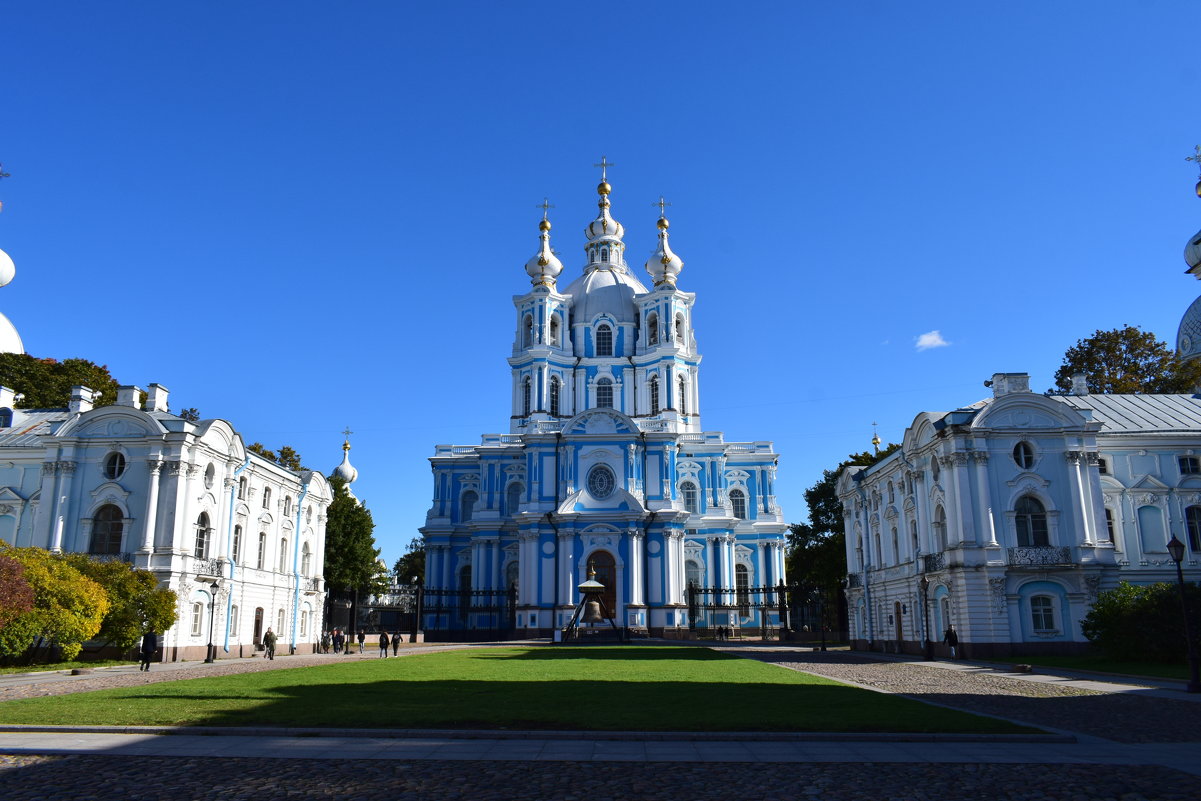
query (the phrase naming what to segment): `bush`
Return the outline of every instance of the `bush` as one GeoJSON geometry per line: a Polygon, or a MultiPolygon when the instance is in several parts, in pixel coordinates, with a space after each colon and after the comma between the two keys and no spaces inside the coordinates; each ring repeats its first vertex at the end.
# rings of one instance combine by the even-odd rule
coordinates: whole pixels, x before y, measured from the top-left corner
{"type": "MultiPolygon", "coordinates": [[[[1172,582],[1138,586],[1123,581],[1117,588],[1100,594],[1095,604],[1081,622],[1082,630],[1086,638],[1111,658],[1121,660],[1145,660],[1167,662],[1184,662],[1187,655],[1184,623],[1178,586],[1172,582]]],[[[1201,585],[1185,584],[1186,596],[1193,624],[1194,647],[1201,647],[1201,585]]]]}

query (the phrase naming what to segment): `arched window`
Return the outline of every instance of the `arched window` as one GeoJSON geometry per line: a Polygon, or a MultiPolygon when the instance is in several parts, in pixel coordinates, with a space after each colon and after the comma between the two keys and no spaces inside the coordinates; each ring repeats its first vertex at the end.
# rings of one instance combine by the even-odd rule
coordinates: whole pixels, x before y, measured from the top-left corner
{"type": "Polygon", "coordinates": [[[611,327],[607,324],[600,324],[596,330],[596,355],[599,357],[609,357],[613,356],[613,332],[611,327]]]}
{"type": "Polygon", "coordinates": [[[470,610],[472,598],[472,580],[471,565],[466,565],[459,570],[459,597],[458,601],[459,609],[459,618],[461,622],[466,620],[470,610]]]}
{"type": "Polygon", "coordinates": [[[301,560],[301,574],[304,576],[309,576],[311,571],[311,551],[308,543],[306,542],[302,545],[301,560]]]}
{"type": "Polygon", "coordinates": [[[935,552],[944,552],[947,548],[946,513],[941,505],[936,507],[933,525],[933,547],[935,552]]]}
{"type": "Polygon", "coordinates": [[[746,519],[747,515],[747,506],[745,493],[739,489],[735,489],[730,491],[729,495],[733,516],[739,519],[746,519]]]}
{"type": "Polygon", "coordinates": [[[1018,466],[1023,469],[1030,469],[1034,463],[1034,452],[1032,446],[1028,443],[1023,441],[1018,443],[1014,448],[1013,453],[1013,459],[1018,466]]]}
{"type": "Polygon", "coordinates": [[[285,609],[279,608],[277,616],[277,627],[276,632],[281,639],[285,630],[286,614],[285,609]]]}
{"type": "Polygon", "coordinates": [[[678,314],[675,319],[676,337],[677,342],[680,347],[687,347],[687,343],[685,337],[685,320],[683,314],[678,314]]]}
{"type": "Polygon", "coordinates": [[[285,496],[284,500],[283,509],[283,516],[286,518],[291,516],[292,510],[292,500],[290,496],[285,496]]]}
{"type": "Polygon", "coordinates": [[[523,485],[518,482],[513,482],[508,487],[506,491],[506,507],[505,511],[507,515],[513,515],[518,512],[523,491],[523,485]]]}
{"type": "Polygon", "coordinates": [[[239,628],[239,607],[236,605],[232,605],[230,613],[230,634],[232,638],[236,638],[238,636],[239,628]]]}
{"type": "Polygon", "coordinates": [[[107,479],[114,480],[120,477],[126,469],[126,460],[123,454],[119,452],[114,452],[109,454],[105,461],[104,468],[104,474],[107,479]]]}
{"type": "Polygon", "coordinates": [[[910,523],[911,545],[915,559],[920,550],[918,533],[916,520],[911,520],[910,523]]]}
{"type": "Polygon", "coordinates": [[[686,561],[686,585],[692,585],[699,589],[704,586],[704,570],[702,566],[698,561],[692,560],[686,561]]]}
{"type": "Polygon", "coordinates": [[[550,414],[557,417],[560,413],[560,395],[561,383],[558,377],[552,377],[550,383],[550,414]]]}
{"type": "Polygon", "coordinates": [[[1185,512],[1186,528],[1189,545],[1190,550],[1195,553],[1201,553],[1201,507],[1197,506],[1191,506],[1186,508],[1185,512]]]}
{"type": "Polygon", "coordinates": [[[1035,632],[1052,632],[1056,630],[1053,597],[1045,595],[1038,595],[1030,597],[1030,606],[1032,627],[1035,632]]]}
{"type": "Polygon", "coordinates": [[[522,416],[529,416],[531,411],[532,379],[527,375],[522,382],[522,416]]]}
{"type": "Polygon", "coordinates": [[[901,557],[899,543],[898,529],[894,526],[891,529],[891,538],[893,563],[898,565],[901,561],[901,557]]]}
{"type": "Polygon", "coordinates": [[[606,247],[601,247],[601,262],[609,262],[609,249],[606,247]]]}
{"type": "Polygon", "coordinates": [[[1015,520],[1017,531],[1018,545],[1024,547],[1040,547],[1049,545],[1049,540],[1045,507],[1038,499],[1031,496],[1022,496],[1015,504],[1015,520]]]}
{"type": "Polygon", "coordinates": [[[306,636],[307,632],[307,626],[308,612],[306,610],[301,612],[299,619],[299,636],[302,637],[306,636]]]}
{"type": "Polygon", "coordinates": [[[277,572],[287,572],[288,562],[288,540],[285,538],[281,538],[279,549],[279,558],[277,572]]]}
{"type": "Polygon", "coordinates": [[[658,414],[660,410],[660,403],[659,384],[657,376],[652,376],[649,381],[649,414],[658,414]]]}
{"type": "Polygon", "coordinates": [[[256,568],[260,570],[264,569],[265,565],[265,560],[267,536],[266,532],[260,532],[258,539],[258,548],[256,562],[256,568]]]}
{"type": "Polygon", "coordinates": [[[475,491],[468,490],[461,495],[460,504],[460,522],[465,523],[471,521],[475,505],[478,500],[478,495],[475,491]]]}
{"type": "MultiPolygon", "coordinates": [[[[1114,524],[1113,513],[1110,508],[1105,508],[1106,529],[1107,541],[1112,542],[1114,541],[1114,524]]],[[[1190,543],[1192,540],[1192,535],[1190,532],[1190,543]]],[[[1201,542],[1201,537],[1199,537],[1199,542],[1201,542]]],[[[1186,511],[1186,519],[1187,517],[1187,509],[1186,511]]]]}
{"type": "Polygon", "coordinates": [[[241,524],[234,527],[234,534],[232,546],[232,559],[234,563],[240,563],[242,536],[243,530],[241,524]]]}
{"type": "Polygon", "coordinates": [[[244,477],[240,477],[238,484],[238,488],[237,495],[238,499],[245,500],[247,491],[247,479],[244,477]]]}
{"type": "Polygon", "coordinates": [[[194,556],[198,559],[207,559],[209,556],[209,550],[212,531],[209,522],[209,517],[206,512],[201,512],[197,519],[196,524],[194,556]]]}
{"type": "Polygon", "coordinates": [[[895,503],[895,488],[894,483],[890,480],[887,484],[887,489],[888,499],[889,503],[895,503]]]}
{"type": "Polygon", "coordinates": [[[611,380],[607,378],[602,378],[597,381],[596,390],[596,404],[597,408],[613,408],[614,403],[613,392],[613,384],[611,380]]]}
{"type": "Polygon", "coordinates": [[[696,485],[690,481],[685,481],[680,486],[680,491],[684,506],[687,511],[694,514],[698,512],[698,493],[696,485]]]}
{"type": "Polygon", "coordinates": [[[747,617],[750,613],[750,583],[749,578],[750,572],[747,566],[739,563],[735,568],[736,597],[739,608],[739,614],[747,617]]]}
{"type": "Polygon", "coordinates": [[[520,566],[518,561],[514,560],[508,563],[505,568],[505,580],[504,589],[507,591],[515,589],[519,589],[519,570],[520,566]]]}
{"type": "Polygon", "coordinates": [[[120,552],[123,530],[123,514],[119,508],[110,504],[101,507],[94,515],[89,552],[93,554],[115,554],[120,552]]]}
{"type": "Polygon", "coordinates": [[[560,322],[557,314],[551,317],[549,332],[549,344],[556,347],[560,345],[560,322]]]}
{"type": "Polygon", "coordinates": [[[528,347],[533,343],[533,323],[532,316],[527,314],[523,319],[522,334],[522,345],[528,347]]]}
{"type": "Polygon", "coordinates": [[[270,509],[271,497],[271,487],[264,487],[263,494],[262,508],[266,509],[270,509]]]}
{"type": "Polygon", "coordinates": [[[678,379],[678,390],[677,407],[679,410],[680,414],[687,414],[687,406],[686,402],[687,392],[687,386],[686,381],[682,375],[678,379]]]}
{"type": "Polygon", "coordinates": [[[191,636],[200,636],[202,632],[203,616],[203,604],[199,602],[192,603],[191,628],[191,636]]]}
{"type": "Polygon", "coordinates": [[[659,342],[659,320],[658,315],[652,312],[647,315],[647,333],[648,345],[657,345],[659,342]]]}

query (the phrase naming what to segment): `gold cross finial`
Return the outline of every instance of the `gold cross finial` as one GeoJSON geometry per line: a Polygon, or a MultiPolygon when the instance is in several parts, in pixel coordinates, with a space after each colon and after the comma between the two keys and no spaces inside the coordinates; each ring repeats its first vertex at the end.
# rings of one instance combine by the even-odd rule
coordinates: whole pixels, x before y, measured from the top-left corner
{"type": "Polygon", "coordinates": [[[607,161],[606,157],[603,154],[601,162],[593,165],[594,167],[598,167],[602,169],[602,182],[607,182],[607,168],[615,165],[607,161]]]}
{"type": "Polygon", "coordinates": [[[659,207],[660,211],[660,217],[665,217],[665,207],[673,205],[669,202],[666,202],[663,196],[661,195],[658,201],[652,205],[659,207]]]}
{"type": "Polygon", "coordinates": [[[347,427],[343,432],[340,432],[347,438],[354,433],[354,432],[347,427]]]}
{"type": "Polygon", "coordinates": [[[549,208],[553,208],[556,207],[552,204],[549,204],[548,199],[544,197],[543,203],[538,204],[537,208],[541,208],[543,211],[543,220],[547,220],[547,213],[549,208]]]}
{"type": "Polygon", "coordinates": [[[1186,161],[1189,161],[1197,163],[1198,167],[1201,168],[1201,145],[1197,145],[1195,148],[1195,155],[1188,157],[1186,157],[1186,161]]]}

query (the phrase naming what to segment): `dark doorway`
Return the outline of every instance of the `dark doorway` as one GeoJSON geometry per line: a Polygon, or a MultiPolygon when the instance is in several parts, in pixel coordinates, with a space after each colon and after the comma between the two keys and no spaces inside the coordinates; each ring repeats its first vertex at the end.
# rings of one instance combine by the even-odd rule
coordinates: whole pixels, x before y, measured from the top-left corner
{"type": "Polygon", "coordinates": [[[255,611],[254,623],[253,642],[257,646],[262,644],[263,623],[264,612],[263,608],[259,607],[255,611]]]}
{"type": "Polygon", "coordinates": [[[616,600],[616,583],[617,585],[615,559],[609,552],[601,550],[593,553],[588,560],[590,568],[595,571],[595,579],[606,587],[601,599],[608,614],[615,617],[617,613],[616,600]]]}

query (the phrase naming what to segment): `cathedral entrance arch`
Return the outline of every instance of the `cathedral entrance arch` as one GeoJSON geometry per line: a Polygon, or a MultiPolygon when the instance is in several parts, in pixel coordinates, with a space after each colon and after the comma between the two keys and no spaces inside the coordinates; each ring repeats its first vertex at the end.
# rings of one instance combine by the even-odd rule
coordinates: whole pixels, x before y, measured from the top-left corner
{"type": "Polygon", "coordinates": [[[599,550],[592,553],[588,558],[588,563],[595,572],[597,581],[604,585],[605,590],[601,597],[605,608],[609,614],[617,618],[617,572],[616,561],[613,555],[605,550],[599,550]]]}

